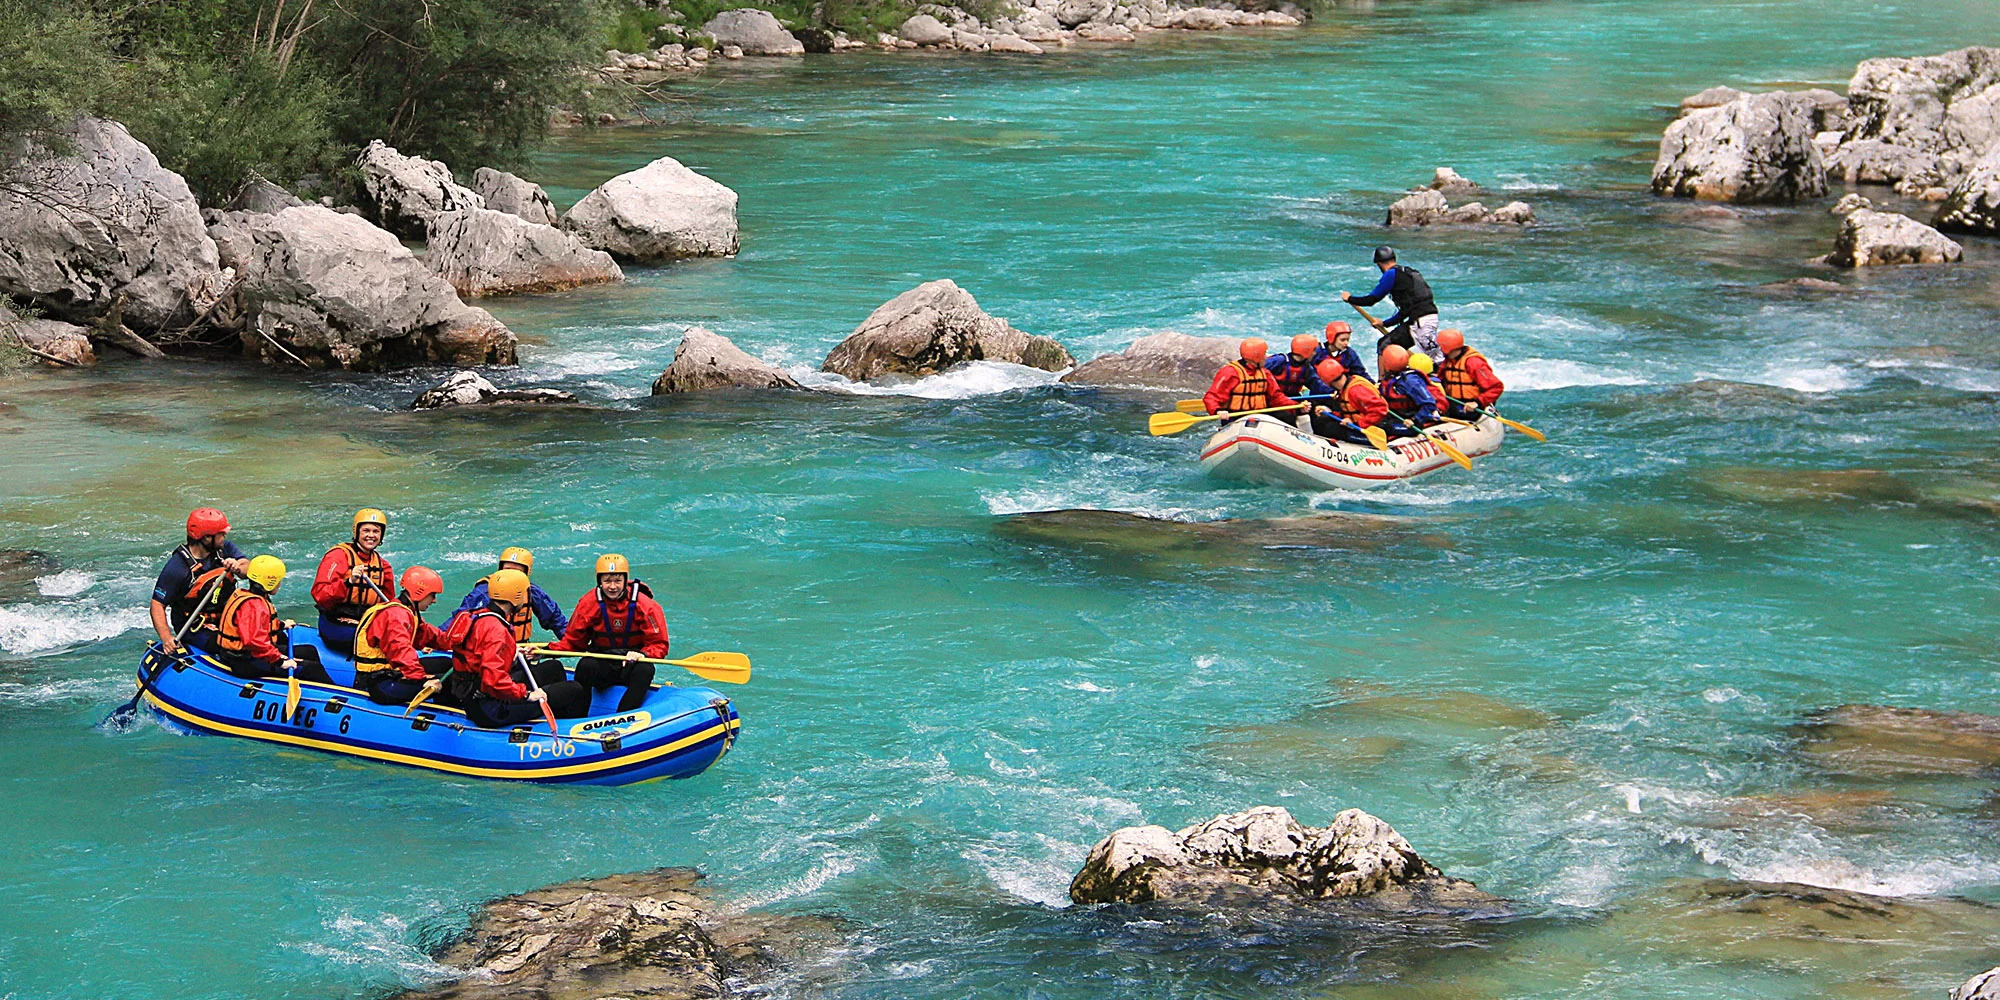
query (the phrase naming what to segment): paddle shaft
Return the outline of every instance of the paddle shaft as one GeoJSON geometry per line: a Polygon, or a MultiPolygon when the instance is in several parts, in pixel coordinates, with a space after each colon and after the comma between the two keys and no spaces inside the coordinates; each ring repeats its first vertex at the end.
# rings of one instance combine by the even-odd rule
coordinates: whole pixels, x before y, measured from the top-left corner
{"type": "MultiPolygon", "coordinates": [[[[516,663],[523,669],[532,690],[538,692],[542,691],[530,665],[523,654],[517,647],[516,656],[516,663]]],[[[551,730],[552,735],[560,738],[560,734],[553,711],[544,694],[544,698],[540,702],[543,714],[551,730]]]]}
{"type": "MultiPolygon", "coordinates": [[[[218,576],[208,587],[194,609],[173,637],[177,649],[184,649],[182,642],[220,588],[223,577],[218,576]]],[[[154,667],[149,673],[142,673],[139,689],[132,698],[108,715],[106,719],[128,716],[135,712],[139,701],[166,664],[162,662],[154,667]]]]}

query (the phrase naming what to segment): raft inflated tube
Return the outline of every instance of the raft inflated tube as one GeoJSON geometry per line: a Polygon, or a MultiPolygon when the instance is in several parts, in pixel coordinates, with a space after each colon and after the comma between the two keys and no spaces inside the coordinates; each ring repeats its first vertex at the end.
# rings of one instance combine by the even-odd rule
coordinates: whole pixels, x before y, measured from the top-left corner
{"type": "MultiPolygon", "coordinates": [[[[1321,437],[1300,429],[1290,422],[1261,415],[1226,423],[1203,445],[1200,461],[1205,472],[1214,477],[1270,485],[1324,489],[1337,488],[1374,488],[1418,477],[1455,464],[1453,459],[1434,442],[1423,437],[1392,439],[1384,449],[1321,437]]],[[[1489,414],[1467,424],[1440,424],[1426,429],[1470,457],[1492,454],[1500,448],[1506,428],[1489,414]]]]}

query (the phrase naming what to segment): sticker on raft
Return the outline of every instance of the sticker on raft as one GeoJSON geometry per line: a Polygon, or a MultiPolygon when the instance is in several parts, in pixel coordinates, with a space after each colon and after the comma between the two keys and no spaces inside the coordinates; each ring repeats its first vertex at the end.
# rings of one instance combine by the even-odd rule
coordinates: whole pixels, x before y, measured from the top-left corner
{"type": "Polygon", "coordinates": [[[578,736],[607,737],[611,735],[628,733],[643,729],[651,724],[652,716],[647,711],[636,711],[605,718],[591,720],[573,726],[569,735],[578,736]]]}

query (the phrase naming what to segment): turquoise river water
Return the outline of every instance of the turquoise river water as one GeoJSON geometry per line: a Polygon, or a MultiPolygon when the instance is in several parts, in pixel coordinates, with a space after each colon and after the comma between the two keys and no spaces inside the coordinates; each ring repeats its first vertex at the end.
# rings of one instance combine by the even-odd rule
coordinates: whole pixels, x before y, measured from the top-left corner
{"type": "MultiPolygon", "coordinates": [[[[1330,9],[1304,31],[1173,39],[1036,60],[859,55],[727,66],[680,90],[661,124],[563,138],[533,171],[562,202],[657,155],[673,155],[742,194],[740,257],[632,270],[625,286],[491,305],[524,339],[523,364],[500,381],[569,387],[599,409],[468,414],[400,412],[436,372],[351,376],[126,361],[0,380],[0,548],[41,548],[63,564],[0,613],[0,997],[377,997],[442,977],[426,956],[487,898],[586,875],[693,864],[731,901],[844,918],[852,941],[778,992],[845,997],[1929,997],[2000,960],[2000,817],[1982,770],[1846,767],[1803,740],[1812,713],[1852,702],[2000,713],[1991,575],[2000,564],[2000,248],[1970,239],[1964,265],[1833,276],[1806,266],[1836,228],[1821,204],[1716,218],[1646,194],[1647,168],[1675,101],[1705,86],[1842,85],[1858,59],[2000,42],[2000,4],[1691,0],[1389,1],[1330,9]],[[619,789],[508,787],[144,727],[117,735],[94,724],[129,693],[150,579],[192,505],[226,507],[244,544],[308,570],[361,504],[390,510],[392,557],[441,567],[455,596],[509,543],[536,549],[538,582],[573,602],[598,551],[624,551],[663,597],[679,650],[743,649],[756,661],[739,748],[699,779],[619,789]],[[1149,438],[1143,419],[1171,396],[1059,386],[1047,374],[987,364],[902,386],[652,400],[646,390],[689,323],[805,373],[874,306],[923,279],[953,277],[993,312],[1091,357],[1153,330],[1284,338],[1344,316],[1334,291],[1366,288],[1383,205],[1443,162],[1535,205],[1543,224],[1524,232],[1398,233],[1395,241],[1509,383],[1511,414],[1550,433],[1542,446],[1517,437],[1477,467],[1370,494],[1231,487],[1198,474],[1195,436],[1149,438]],[[1222,919],[1169,922],[1067,904],[1066,885],[1091,843],[1119,825],[1184,822],[1264,802],[1316,824],[1351,806],[1385,817],[1438,865],[1519,903],[1518,920],[1408,933],[1222,919]],[[1711,880],[1795,881],[1895,898],[1864,920],[1730,905],[1711,880]],[[1756,286],[1812,273],[1853,289],[1804,299],[1756,286]],[[1026,516],[1073,507],[1165,518],[1026,516]]],[[[300,582],[279,603],[305,618],[300,582]]]]}

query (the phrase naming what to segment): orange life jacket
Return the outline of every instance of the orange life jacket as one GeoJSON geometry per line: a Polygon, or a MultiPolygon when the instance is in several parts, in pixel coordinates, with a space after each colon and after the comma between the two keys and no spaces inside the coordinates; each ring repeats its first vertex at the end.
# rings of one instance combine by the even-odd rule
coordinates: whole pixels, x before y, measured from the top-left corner
{"type": "MultiPolygon", "coordinates": [[[[351,566],[362,566],[368,569],[367,577],[372,578],[383,594],[394,594],[394,583],[386,563],[379,552],[363,553],[354,542],[342,542],[334,548],[347,551],[351,566]]],[[[384,602],[382,597],[364,581],[349,583],[347,598],[336,611],[336,618],[356,619],[369,606],[384,602]]]]}
{"type": "Polygon", "coordinates": [[[197,606],[201,605],[203,596],[213,582],[220,588],[215,596],[210,598],[192,627],[194,631],[215,631],[219,628],[227,599],[234,593],[235,584],[226,567],[217,566],[192,578],[184,596],[174,604],[185,607],[181,620],[185,622],[197,606]]]}
{"type": "Polygon", "coordinates": [[[1467,346],[1457,358],[1447,358],[1437,370],[1444,395],[1450,399],[1476,406],[1481,388],[1469,371],[1469,360],[1484,356],[1467,346]]]}
{"type": "MultiPolygon", "coordinates": [[[[511,616],[506,617],[517,642],[526,642],[531,639],[534,620],[534,611],[531,600],[516,608],[511,616]]],[[[490,576],[480,580],[490,588],[490,576]]]]}
{"type": "Polygon", "coordinates": [[[1232,390],[1224,409],[1234,413],[1267,408],[1270,404],[1271,380],[1267,371],[1260,365],[1252,365],[1239,359],[1230,363],[1239,371],[1240,379],[1232,390]]]}
{"type": "Polygon", "coordinates": [[[409,622],[410,639],[413,645],[421,623],[421,615],[413,608],[401,604],[377,603],[363,612],[356,629],[353,648],[354,664],[357,674],[394,669],[383,649],[375,644],[368,635],[368,630],[376,617],[388,608],[399,606],[409,611],[411,616],[409,622]]]}
{"type": "MultiPolygon", "coordinates": [[[[226,653],[241,653],[245,647],[244,637],[239,630],[237,622],[237,612],[246,603],[253,600],[263,602],[269,609],[269,602],[267,598],[246,588],[233,593],[223,607],[216,642],[217,648],[226,653]]],[[[283,635],[283,625],[272,613],[269,640],[276,646],[283,635]]]]}

